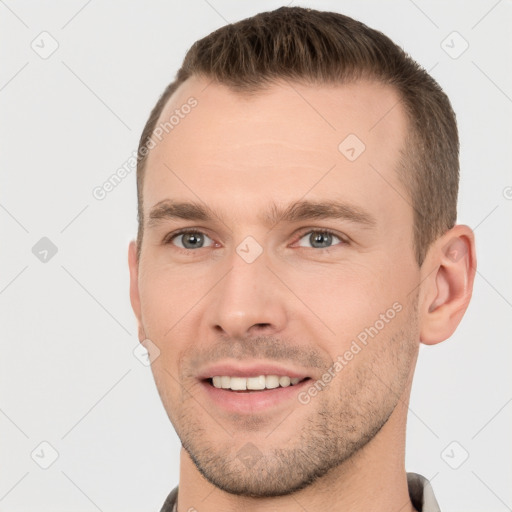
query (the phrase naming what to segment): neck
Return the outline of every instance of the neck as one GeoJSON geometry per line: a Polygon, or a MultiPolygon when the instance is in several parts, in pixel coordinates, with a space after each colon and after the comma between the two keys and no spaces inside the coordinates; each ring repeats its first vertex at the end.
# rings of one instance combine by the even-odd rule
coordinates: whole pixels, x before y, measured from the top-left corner
{"type": "Polygon", "coordinates": [[[411,512],[415,510],[409,497],[404,461],[405,457],[405,427],[407,411],[408,396],[403,396],[387,422],[374,438],[348,460],[338,466],[306,488],[288,495],[268,498],[254,498],[230,494],[215,487],[201,475],[185,450],[181,450],[179,491],[178,496],[178,512],[198,510],[202,512],[237,511],[251,512],[256,511],[290,512],[298,509],[360,512],[370,510],[400,510],[400,512],[411,512]]]}

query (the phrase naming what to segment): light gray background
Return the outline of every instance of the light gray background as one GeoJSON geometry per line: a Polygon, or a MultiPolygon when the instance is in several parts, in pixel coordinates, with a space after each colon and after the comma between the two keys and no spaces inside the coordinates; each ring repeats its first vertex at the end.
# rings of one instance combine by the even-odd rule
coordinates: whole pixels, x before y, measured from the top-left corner
{"type": "MultiPolygon", "coordinates": [[[[150,109],[177,70],[186,50],[194,41],[226,23],[285,4],[278,1],[243,2],[212,0],[165,2],[79,0],[47,2],[0,0],[1,67],[0,71],[1,139],[0,223],[1,227],[0,274],[1,382],[0,413],[0,511],[156,511],[178,479],[179,442],[160,403],[150,371],[132,354],[138,342],[128,294],[127,244],[136,232],[135,170],[101,202],[91,193],[132,156],[150,109]],[[59,251],[43,263],[31,250],[42,237],[48,237],[59,251]],[[54,38],[59,48],[45,59],[39,55],[50,50],[54,38]],[[54,449],[59,456],[47,470],[40,467],[51,462],[54,449]]],[[[510,386],[512,281],[510,268],[512,209],[512,93],[511,50],[512,3],[506,0],[458,1],[403,0],[399,1],[327,1],[294,3],[346,13],[389,35],[432,73],[448,94],[458,115],[461,139],[461,181],[459,219],[476,230],[479,265],[472,303],[455,336],[436,347],[422,347],[413,390],[408,427],[407,469],[430,477],[443,512],[512,510],[512,391],[510,386]]]]}

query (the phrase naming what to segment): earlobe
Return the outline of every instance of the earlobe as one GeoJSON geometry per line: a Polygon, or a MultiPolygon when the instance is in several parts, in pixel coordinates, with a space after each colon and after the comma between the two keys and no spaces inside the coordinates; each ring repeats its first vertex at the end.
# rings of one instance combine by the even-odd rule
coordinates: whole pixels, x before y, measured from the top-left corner
{"type": "Polygon", "coordinates": [[[420,342],[431,345],[438,343],[450,337],[458,326],[470,302],[476,270],[476,253],[473,231],[466,225],[457,225],[437,240],[429,253],[426,270],[433,268],[437,269],[424,280],[424,299],[421,313],[421,321],[420,342]]]}
{"type": "Polygon", "coordinates": [[[131,241],[128,250],[128,260],[130,276],[130,301],[138,323],[138,335],[139,341],[143,341],[146,337],[142,326],[141,315],[141,311],[139,289],[138,283],[139,267],[138,269],[139,264],[137,254],[137,244],[135,241],[131,241]]]}

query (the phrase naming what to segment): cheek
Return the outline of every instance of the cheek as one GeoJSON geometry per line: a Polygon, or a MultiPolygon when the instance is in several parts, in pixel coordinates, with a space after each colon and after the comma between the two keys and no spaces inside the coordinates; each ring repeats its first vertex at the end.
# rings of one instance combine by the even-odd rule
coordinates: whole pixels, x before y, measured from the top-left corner
{"type": "MultiPolygon", "coordinates": [[[[376,368],[385,363],[386,359],[394,360],[394,355],[387,354],[397,342],[393,340],[404,327],[407,315],[406,309],[411,299],[409,293],[412,287],[411,283],[413,279],[411,275],[397,275],[396,269],[392,265],[382,264],[382,269],[378,263],[373,265],[353,264],[342,267],[318,269],[313,273],[302,272],[296,275],[294,291],[315,315],[299,316],[299,329],[307,333],[324,352],[334,361],[341,359],[342,368],[349,364],[351,370],[342,372],[347,375],[369,365],[376,368]]],[[[306,312],[302,303],[296,306],[306,312]]]]}
{"type": "Polygon", "coordinates": [[[307,306],[330,329],[337,340],[345,340],[379,319],[379,315],[386,312],[395,302],[403,300],[404,295],[397,286],[394,286],[391,272],[381,271],[372,266],[354,265],[346,266],[318,268],[313,272],[301,272],[289,277],[290,281],[294,283],[294,293],[305,304],[298,307],[307,306]]]}
{"type": "Polygon", "coordinates": [[[201,278],[191,279],[182,269],[179,273],[176,269],[155,267],[146,271],[140,281],[139,286],[141,305],[142,322],[147,336],[163,350],[170,339],[179,340],[179,336],[175,336],[187,316],[204,291],[198,284],[201,278]]]}

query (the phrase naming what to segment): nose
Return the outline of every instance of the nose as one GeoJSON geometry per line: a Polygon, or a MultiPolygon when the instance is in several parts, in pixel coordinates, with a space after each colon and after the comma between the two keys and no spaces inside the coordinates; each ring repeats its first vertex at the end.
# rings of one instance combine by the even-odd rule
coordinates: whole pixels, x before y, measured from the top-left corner
{"type": "Polygon", "coordinates": [[[231,265],[228,271],[215,287],[215,292],[211,296],[207,312],[209,327],[226,336],[234,338],[241,338],[249,335],[268,334],[274,334],[283,330],[287,321],[286,299],[282,285],[269,268],[267,259],[264,253],[252,263],[247,262],[235,252],[230,260],[231,265]]]}

